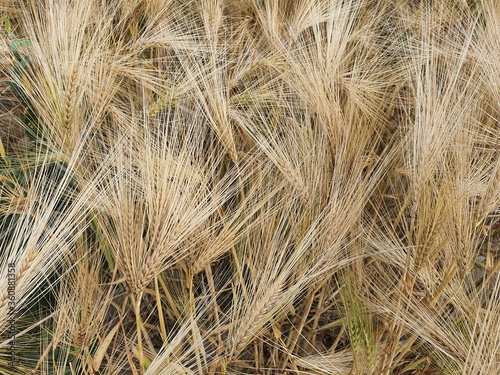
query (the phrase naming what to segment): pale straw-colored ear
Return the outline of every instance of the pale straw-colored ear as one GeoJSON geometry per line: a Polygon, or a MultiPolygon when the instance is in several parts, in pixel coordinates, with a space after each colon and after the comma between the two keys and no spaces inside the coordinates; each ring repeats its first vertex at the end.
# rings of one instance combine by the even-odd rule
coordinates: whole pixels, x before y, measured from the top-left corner
{"type": "Polygon", "coordinates": [[[121,320],[109,332],[103,339],[100,344],[97,350],[94,354],[93,357],[91,373],[96,373],[99,369],[104,358],[116,334],[121,326],[121,320]]]}
{"type": "Polygon", "coordinates": [[[390,1],[352,0],[184,0],[37,0],[0,2],[4,22],[0,29],[0,327],[0,373],[89,374],[354,374],[431,373],[500,374],[500,295],[498,251],[500,79],[500,8],[498,0],[390,1]],[[19,368],[8,367],[8,350],[15,341],[19,368]],[[18,315],[12,319],[11,298],[15,299],[18,315]]]}

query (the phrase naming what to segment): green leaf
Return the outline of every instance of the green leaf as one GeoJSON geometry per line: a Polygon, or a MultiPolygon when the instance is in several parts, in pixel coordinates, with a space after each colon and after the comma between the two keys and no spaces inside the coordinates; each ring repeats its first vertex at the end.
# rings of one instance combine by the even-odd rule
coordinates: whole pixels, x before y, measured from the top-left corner
{"type": "Polygon", "coordinates": [[[21,62],[20,60],[20,65],[23,70],[28,64],[29,64],[30,60],[29,56],[27,56],[23,58],[21,62]]]}
{"type": "Polygon", "coordinates": [[[31,41],[28,39],[21,39],[23,40],[18,40],[17,42],[19,47],[26,47],[31,45],[31,41]]]}
{"type": "Polygon", "coordinates": [[[11,52],[15,54],[17,52],[18,46],[17,42],[14,40],[13,39],[10,43],[10,48],[11,52]]]}
{"type": "Polygon", "coordinates": [[[12,29],[10,21],[7,16],[4,16],[4,22],[5,28],[8,34],[10,34],[12,29]]]}
{"type": "Polygon", "coordinates": [[[8,83],[13,93],[20,98],[24,98],[24,93],[20,86],[16,83],[12,81],[9,81],[8,83]]]}

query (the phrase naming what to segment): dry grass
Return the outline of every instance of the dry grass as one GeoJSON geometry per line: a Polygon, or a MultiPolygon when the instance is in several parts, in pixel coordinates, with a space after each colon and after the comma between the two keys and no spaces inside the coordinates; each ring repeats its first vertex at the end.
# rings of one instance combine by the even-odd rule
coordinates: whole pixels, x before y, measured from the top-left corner
{"type": "Polygon", "coordinates": [[[496,0],[374,2],[366,0],[234,1],[29,0],[0,2],[6,25],[0,32],[1,108],[0,193],[0,373],[11,374],[388,374],[500,374],[500,258],[499,254],[500,170],[500,23],[500,5],[496,0]],[[16,342],[17,364],[10,367],[9,263],[15,263],[16,342]]]}

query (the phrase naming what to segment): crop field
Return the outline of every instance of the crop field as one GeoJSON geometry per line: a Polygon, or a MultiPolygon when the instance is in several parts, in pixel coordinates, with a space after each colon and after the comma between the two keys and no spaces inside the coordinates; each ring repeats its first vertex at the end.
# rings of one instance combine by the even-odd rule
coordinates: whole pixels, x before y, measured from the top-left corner
{"type": "Polygon", "coordinates": [[[456,375],[499,375],[500,363],[500,0],[0,0],[0,374],[61,375],[456,375]]]}

